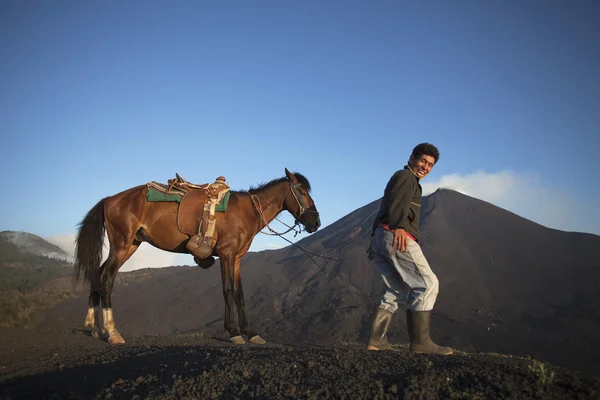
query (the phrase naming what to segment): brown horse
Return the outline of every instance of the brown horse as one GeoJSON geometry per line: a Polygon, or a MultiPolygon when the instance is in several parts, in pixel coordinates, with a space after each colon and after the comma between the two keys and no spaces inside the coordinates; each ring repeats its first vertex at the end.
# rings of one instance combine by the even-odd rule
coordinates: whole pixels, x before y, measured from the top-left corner
{"type": "MultiPolygon", "coordinates": [[[[191,237],[179,231],[177,223],[178,202],[150,202],[146,201],[147,185],[141,185],[100,200],[87,214],[79,225],[76,243],[76,257],[74,265],[74,272],[77,282],[82,274],[90,288],[89,307],[85,325],[93,330],[100,327],[100,304],[102,305],[103,331],[110,344],[125,343],[122,337],[116,329],[112,310],[111,295],[115,277],[119,269],[132,255],[143,241],[160,249],[177,253],[187,253],[186,245],[191,237]],[[106,231],[109,242],[109,256],[101,265],[103,242],[106,231]]],[[[213,252],[220,260],[225,310],[225,329],[229,332],[232,343],[244,344],[243,334],[252,342],[260,344],[266,343],[258,334],[250,329],[246,316],[241,278],[240,261],[249,249],[254,237],[283,210],[288,210],[309,234],[317,231],[320,225],[319,213],[309,193],[311,189],[309,181],[299,173],[291,173],[285,168],[285,177],[273,180],[249,191],[231,191],[226,212],[216,214],[216,242],[213,252]],[[234,303],[237,308],[238,324],[234,319],[234,303]]]]}

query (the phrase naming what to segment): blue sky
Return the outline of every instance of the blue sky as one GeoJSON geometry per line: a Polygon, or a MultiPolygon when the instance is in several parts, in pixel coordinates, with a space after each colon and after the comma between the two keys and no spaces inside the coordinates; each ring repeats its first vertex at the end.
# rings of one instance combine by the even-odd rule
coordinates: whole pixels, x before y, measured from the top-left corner
{"type": "MultiPolygon", "coordinates": [[[[305,174],[313,185],[313,195],[326,226],[380,196],[390,175],[403,166],[416,143],[432,142],[441,150],[440,162],[423,182],[428,191],[443,185],[489,201],[549,227],[600,234],[599,188],[600,112],[600,3],[593,1],[453,1],[297,1],[128,1],[0,1],[0,163],[5,186],[0,201],[0,230],[24,230],[48,238],[71,238],[81,217],[101,198],[152,180],[164,182],[177,172],[190,181],[202,184],[224,174],[233,189],[242,189],[283,175],[285,167],[305,174]]],[[[286,245],[284,240],[258,235],[253,250],[286,245]]]]}

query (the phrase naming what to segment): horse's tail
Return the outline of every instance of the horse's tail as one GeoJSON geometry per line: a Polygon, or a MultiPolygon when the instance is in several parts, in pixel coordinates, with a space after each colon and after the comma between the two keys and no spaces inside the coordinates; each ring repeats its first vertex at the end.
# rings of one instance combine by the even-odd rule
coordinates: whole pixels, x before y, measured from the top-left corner
{"type": "Polygon", "coordinates": [[[86,215],[79,225],[76,241],[74,268],[74,275],[75,283],[78,283],[83,273],[84,285],[89,285],[93,288],[99,286],[101,273],[100,272],[104,242],[104,236],[106,231],[104,213],[104,205],[107,198],[103,198],[86,215]]]}

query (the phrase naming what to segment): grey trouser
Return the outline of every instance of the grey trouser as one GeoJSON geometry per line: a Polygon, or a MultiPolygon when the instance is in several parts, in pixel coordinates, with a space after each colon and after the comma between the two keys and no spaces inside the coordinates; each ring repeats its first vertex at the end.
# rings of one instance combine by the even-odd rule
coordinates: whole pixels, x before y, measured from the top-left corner
{"type": "Polygon", "coordinates": [[[393,247],[393,232],[381,228],[377,228],[372,239],[371,248],[375,262],[381,273],[386,289],[381,299],[381,303],[379,307],[394,313],[399,308],[408,309],[416,311],[428,311],[433,309],[439,290],[439,281],[431,269],[418,243],[408,238],[408,251],[401,252],[393,247]]]}

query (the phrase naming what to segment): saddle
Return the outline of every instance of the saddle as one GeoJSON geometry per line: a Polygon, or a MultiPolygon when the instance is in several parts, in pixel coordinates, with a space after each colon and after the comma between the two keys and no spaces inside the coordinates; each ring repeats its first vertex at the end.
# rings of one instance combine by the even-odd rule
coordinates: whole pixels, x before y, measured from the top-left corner
{"type": "Polygon", "coordinates": [[[213,184],[192,184],[176,173],[176,178],[169,179],[167,185],[160,184],[155,182],[149,182],[147,187],[159,191],[165,198],[170,196],[180,203],[177,216],[177,223],[179,231],[191,237],[185,247],[195,258],[197,263],[200,264],[199,260],[210,258],[214,261],[211,256],[216,242],[215,234],[216,222],[215,212],[219,211],[225,212],[230,193],[230,188],[226,181],[226,177],[218,176],[213,184]]]}

